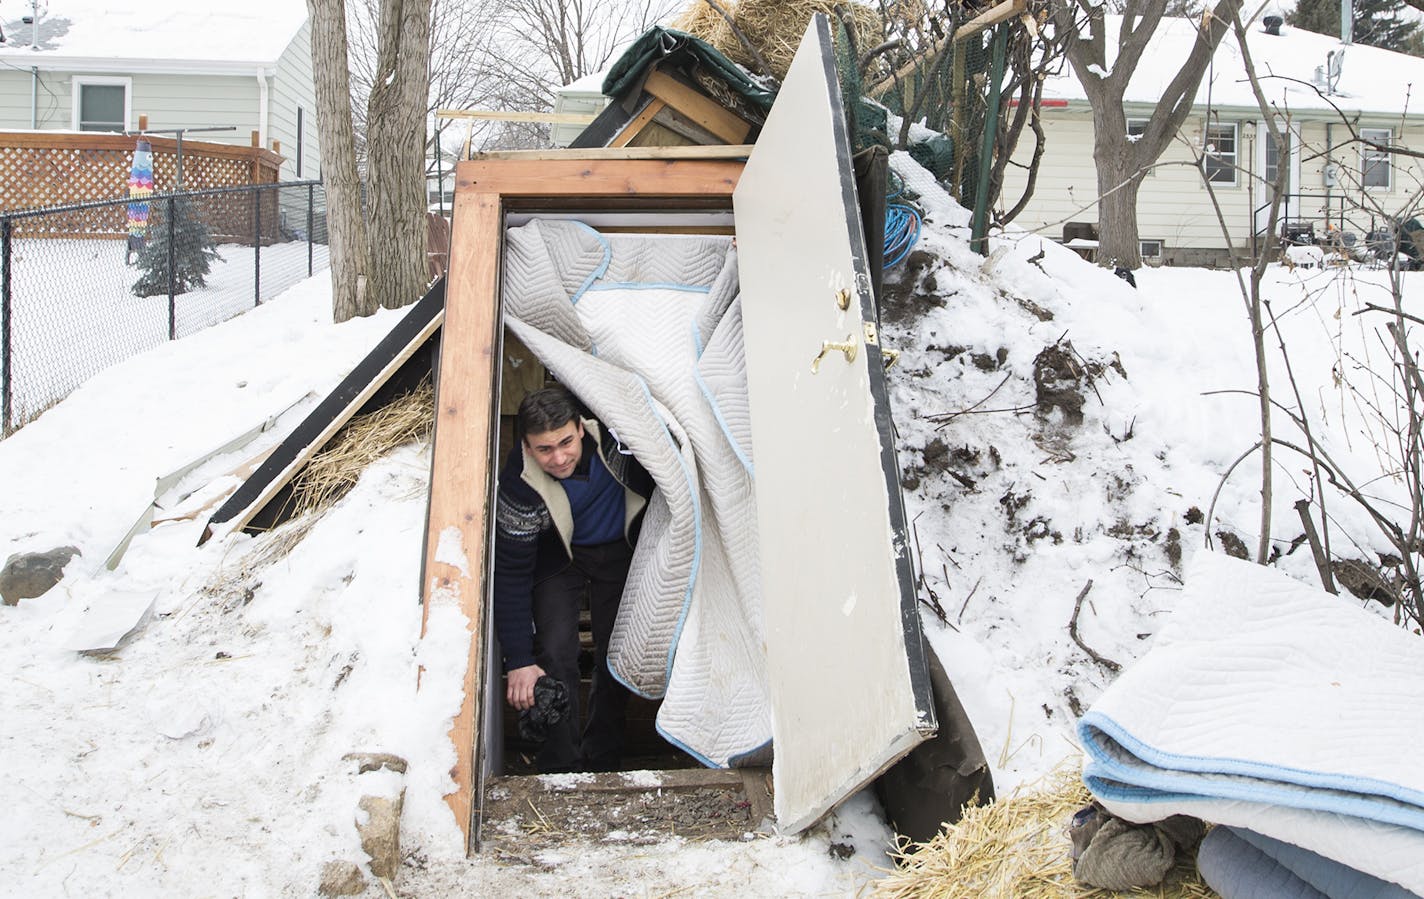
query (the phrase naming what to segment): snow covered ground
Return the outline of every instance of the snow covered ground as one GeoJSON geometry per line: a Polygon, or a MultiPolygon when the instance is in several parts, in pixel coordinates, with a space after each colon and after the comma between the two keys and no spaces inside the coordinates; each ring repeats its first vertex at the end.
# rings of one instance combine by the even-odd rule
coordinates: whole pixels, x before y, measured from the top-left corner
{"type": "MultiPolygon", "coordinates": [[[[245,449],[210,461],[172,491],[196,504],[214,481],[296,422],[399,318],[394,311],[332,327],[327,280],[321,275],[247,314],[112,366],[0,445],[0,556],[70,544],[83,552],[50,594],[0,609],[0,682],[5,683],[0,741],[0,895],[311,896],[327,859],[361,857],[351,822],[360,790],[342,755],[354,751],[392,751],[410,760],[402,835],[407,860],[395,887],[401,895],[854,895],[876,877],[889,836],[870,797],[860,796],[805,838],[754,837],[738,843],[576,844],[518,867],[462,857],[442,795],[452,759],[444,739],[457,698],[459,646],[419,638],[418,573],[429,448],[407,447],[377,464],[289,555],[259,570],[248,561],[265,540],[238,536],[195,547],[205,517],[163,524],[139,536],[115,572],[102,563],[152,497],[155,480],[286,408],[278,426],[245,449]],[[119,593],[153,601],[152,618],[116,653],[91,657],[69,650],[81,611],[119,593]],[[831,841],[855,845],[849,860],[831,856],[831,841]]],[[[1046,240],[1018,234],[996,240],[989,263],[967,250],[967,215],[897,158],[931,216],[919,249],[884,312],[883,343],[903,353],[891,377],[917,561],[948,622],[925,610],[925,627],[977,728],[1001,792],[1043,774],[1073,752],[1072,723],[1110,679],[1067,635],[1075,598],[1091,579],[1078,623],[1083,643],[1124,665],[1140,655],[1171,611],[1183,563],[1203,547],[1205,514],[1224,470],[1258,438],[1254,385],[1248,328],[1233,273],[1184,269],[1141,270],[1137,290],[1046,240]],[[1081,415],[1035,412],[1034,359],[1061,340],[1094,382],[1080,391],[1081,415]]],[[[1366,301],[1383,302],[1384,272],[1274,267],[1266,279],[1309,413],[1362,482],[1382,464],[1362,406],[1347,389],[1373,352],[1370,317],[1350,315],[1366,301]]],[[[1254,548],[1260,510],[1257,457],[1239,466],[1220,493],[1211,530],[1232,533],[1254,548]]],[[[1281,458],[1273,530],[1284,553],[1301,527],[1290,504],[1307,466],[1281,458]]],[[[1331,508],[1341,547],[1354,541],[1362,558],[1381,548],[1360,515],[1336,499],[1331,508]]],[[[1279,567],[1314,582],[1307,551],[1284,554],[1279,567]]],[[[1409,274],[1409,304],[1418,311],[1424,280],[1409,274]]]]}
{"type": "MultiPolygon", "coordinates": [[[[20,423],[58,400],[99,370],[166,341],[169,333],[168,296],[136,297],[131,289],[143,271],[124,262],[126,243],[122,240],[23,238],[15,240],[11,266],[13,320],[12,325],[13,418],[20,423]]],[[[186,336],[254,308],[254,248],[225,243],[216,247],[220,258],[213,261],[204,286],[175,297],[175,329],[178,336],[186,336]]],[[[261,248],[261,298],[271,299],[308,275],[308,243],[290,240],[261,248]]],[[[318,273],[328,266],[328,246],[317,243],[311,247],[311,267],[318,273]]]]}

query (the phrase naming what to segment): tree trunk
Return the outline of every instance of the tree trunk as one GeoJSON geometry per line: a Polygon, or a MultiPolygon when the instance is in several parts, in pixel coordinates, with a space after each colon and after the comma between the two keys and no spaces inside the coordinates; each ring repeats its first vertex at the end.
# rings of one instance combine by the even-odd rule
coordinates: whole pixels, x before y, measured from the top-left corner
{"type": "Polygon", "coordinates": [[[1094,152],[1098,179],[1099,208],[1098,223],[1099,245],[1096,256],[1097,262],[1105,267],[1135,270],[1141,267],[1141,263],[1137,210],[1137,201],[1142,175],[1132,152],[1119,147],[1105,146],[1100,141],[1094,152]]]}
{"type": "Polygon", "coordinates": [[[383,0],[381,11],[378,59],[368,105],[367,173],[370,186],[370,242],[373,265],[369,284],[373,305],[396,309],[419,299],[427,283],[425,154],[431,0],[383,0]]]}
{"type": "Polygon", "coordinates": [[[366,286],[370,265],[365,224],[362,216],[360,184],[357,174],[348,71],[344,0],[307,0],[311,23],[311,42],[318,131],[322,153],[322,175],[326,195],[332,289],[333,321],[341,322],[359,315],[369,315],[377,309],[366,286]]]}

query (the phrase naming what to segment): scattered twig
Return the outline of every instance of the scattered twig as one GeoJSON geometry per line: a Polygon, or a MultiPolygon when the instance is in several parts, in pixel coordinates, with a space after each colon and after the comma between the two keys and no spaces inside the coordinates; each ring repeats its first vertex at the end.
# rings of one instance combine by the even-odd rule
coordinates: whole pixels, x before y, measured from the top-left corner
{"type": "Polygon", "coordinates": [[[1357,316],[1371,311],[1388,313],[1419,324],[1424,324],[1424,318],[1420,318],[1398,310],[1382,306],[1372,303],[1366,302],[1363,307],[1351,313],[1352,316],[1357,316]]]}
{"type": "Polygon", "coordinates": [[[1090,658],[1114,673],[1121,671],[1122,666],[1118,663],[1102,656],[1087,645],[1079,636],[1077,623],[1083,602],[1093,585],[1093,581],[1089,579],[1076,598],[1074,608],[1069,626],[1070,637],[1090,658]]]}
{"type": "Polygon", "coordinates": [[[962,617],[970,601],[980,585],[982,581],[982,577],[977,580],[975,584],[971,589],[960,609],[956,621],[962,623],[962,617]]]}
{"type": "Polygon", "coordinates": [[[1008,373],[1001,382],[982,399],[963,410],[952,412],[942,413],[926,416],[926,420],[938,422],[946,422],[960,415],[967,414],[977,409],[995,395],[1008,381],[1012,377],[1012,373],[1008,373]]]}

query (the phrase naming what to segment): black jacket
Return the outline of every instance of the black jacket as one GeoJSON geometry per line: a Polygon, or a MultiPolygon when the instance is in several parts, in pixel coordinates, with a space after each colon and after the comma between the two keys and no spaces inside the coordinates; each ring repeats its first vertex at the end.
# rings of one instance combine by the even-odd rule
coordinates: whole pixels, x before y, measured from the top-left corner
{"type": "MultiPolygon", "coordinates": [[[[558,480],[543,471],[521,442],[514,447],[500,473],[495,521],[494,616],[507,671],[534,664],[532,594],[534,585],[563,570],[571,563],[574,524],[568,498],[558,480]]],[[[625,489],[625,539],[634,540],[635,527],[653,487],[651,478],[630,453],[620,452],[617,440],[591,419],[583,419],[585,454],[596,449],[606,468],[625,489]]]]}

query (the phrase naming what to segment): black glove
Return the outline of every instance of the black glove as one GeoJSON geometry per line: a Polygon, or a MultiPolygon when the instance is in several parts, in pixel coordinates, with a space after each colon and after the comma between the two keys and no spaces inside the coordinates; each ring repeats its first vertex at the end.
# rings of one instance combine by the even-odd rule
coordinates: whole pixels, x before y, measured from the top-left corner
{"type": "Polygon", "coordinates": [[[539,677],[534,687],[534,705],[520,712],[518,724],[520,738],[533,742],[542,742],[546,739],[549,729],[563,720],[569,713],[569,698],[567,689],[564,683],[546,674],[539,677]]]}

